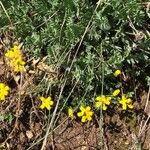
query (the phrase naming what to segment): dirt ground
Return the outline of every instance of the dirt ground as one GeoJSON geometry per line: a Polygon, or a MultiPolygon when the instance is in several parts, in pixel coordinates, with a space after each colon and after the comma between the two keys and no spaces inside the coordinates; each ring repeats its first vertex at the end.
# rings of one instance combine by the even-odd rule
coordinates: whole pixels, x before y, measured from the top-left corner
{"type": "MultiPolygon", "coordinates": [[[[66,119],[64,122],[64,118],[68,118],[67,117],[64,113],[58,123],[59,127],[55,128],[53,132],[49,136],[46,147],[47,150],[55,149],[58,150],[96,150],[100,149],[117,150],[123,150],[132,149],[135,143],[134,139],[135,135],[133,134],[136,133],[132,131],[131,127],[127,126],[120,121],[118,120],[118,116],[113,117],[112,119],[108,118],[104,120],[105,124],[102,129],[100,129],[97,122],[92,122],[85,124],[80,123],[79,121],[75,119],[74,120],[66,119]]],[[[9,126],[5,124],[6,123],[1,124],[1,142],[2,142],[9,136],[4,149],[13,150],[13,149],[22,150],[27,150],[30,146],[34,146],[29,149],[36,150],[37,150],[41,148],[42,141],[35,144],[35,142],[36,142],[42,138],[45,134],[45,132],[41,124],[37,118],[35,118],[35,119],[30,125],[29,121],[28,123],[23,121],[25,120],[18,119],[18,123],[16,128],[10,136],[10,134],[12,131],[14,126],[13,123],[9,126]]],[[[149,131],[148,131],[145,136],[144,143],[144,147],[148,149],[149,147],[149,131]]],[[[135,126],[134,129],[136,128],[135,126]]]]}

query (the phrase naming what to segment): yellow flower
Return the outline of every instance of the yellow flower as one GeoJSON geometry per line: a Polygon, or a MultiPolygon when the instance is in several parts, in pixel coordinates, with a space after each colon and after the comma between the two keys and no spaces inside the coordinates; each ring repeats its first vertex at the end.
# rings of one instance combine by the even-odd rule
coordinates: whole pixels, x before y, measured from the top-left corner
{"type": "Polygon", "coordinates": [[[116,89],[112,94],[113,96],[117,96],[120,92],[120,89],[116,89]]]}
{"type": "Polygon", "coordinates": [[[51,97],[43,98],[45,97],[40,97],[40,99],[42,102],[41,106],[39,107],[42,109],[47,108],[49,111],[51,109],[51,105],[52,106],[54,102],[53,102],[51,97]]]}
{"type": "Polygon", "coordinates": [[[107,109],[107,106],[105,105],[110,105],[111,97],[108,97],[104,95],[96,97],[95,102],[96,100],[96,107],[99,108],[102,106],[102,109],[105,110],[107,109]]]}
{"type": "Polygon", "coordinates": [[[125,110],[127,109],[128,106],[130,109],[133,109],[133,106],[131,102],[133,101],[129,98],[127,98],[123,95],[119,102],[122,106],[122,109],[125,110]]]}
{"type": "Polygon", "coordinates": [[[121,70],[117,69],[119,70],[116,70],[114,73],[115,78],[116,77],[121,74],[121,70]]]}
{"type": "Polygon", "coordinates": [[[25,64],[25,63],[22,59],[22,54],[18,46],[16,45],[14,45],[14,47],[7,51],[5,55],[6,56],[8,65],[12,68],[14,72],[21,72],[26,71],[24,66],[25,64]]]}
{"type": "Polygon", "coordinates": [[[17,58],[22,56],[22,54],[18,46],[14,46],[14,47],[7,51],[5,55],[6,57],[10,58],[14,59],[12,58],[17,58]]]}
{"type": "Polygon", "coordinates": [[[85,106],[87,107],[81,106],[80,107],[81,112],[78,112],[77,115],[78,117],[82,117],[81,122],[91,121],[92,120],[93,110],[92,112],[90,106],[85,106]]]}
{"type": "Polygon", "coordinates": [[[9,87],[2,83],[0,83],[0,101],[3,100],[5,100],[5,96],[9,95],[8,94],[8,91],[11,89],[9,87]]]}
{"type": "Polygon", "coordinates": [[[74,113],[72,108],[68,108],[68,116],[71,118],[73,118],[73,113],[74,113]]]}

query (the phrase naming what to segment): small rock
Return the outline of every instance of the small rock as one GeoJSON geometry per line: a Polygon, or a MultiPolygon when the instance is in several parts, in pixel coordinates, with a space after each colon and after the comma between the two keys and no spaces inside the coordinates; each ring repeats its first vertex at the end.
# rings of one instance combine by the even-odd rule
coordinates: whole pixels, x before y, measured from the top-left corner
{"type": "Polygon", "coordinates": [[[28,139],[32,139],[33,135],[33,133],[29,130],[27,130],[26,133],[26,135],[28,139]]]}

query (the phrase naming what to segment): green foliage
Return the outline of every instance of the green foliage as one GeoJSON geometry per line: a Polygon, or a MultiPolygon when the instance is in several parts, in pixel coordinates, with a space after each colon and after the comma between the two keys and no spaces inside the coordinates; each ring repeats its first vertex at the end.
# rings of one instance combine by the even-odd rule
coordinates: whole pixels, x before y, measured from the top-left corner
{"type": "MultiPolygon", "coordinates": [[[[140,0],[127,0],[123,1],[113,0],[106,0],[101,2],[96,12],[94,11],[97,5],[94,0],[66,0],[62,1],[54,0],[20,0],[2,1],[2,3],[12,23],[11,24],[4,10],[0,8],[0,14],[1,22],[0,29],[2,33],[9,30],[14,34],[16,38],[20,38],[24,43],[25,47],[32,53],[33,57],[38,57],[49,56],[49,60],[48,63],[55,64],[61,68],[62,67],[66,69],[70,67],[71,61],[75,58],[71,73],[67,76],[68,78],[66,86],[70,89],[74,86],[75,82],[79,80],[77,87],[74,90],[72,97],[75,101],[74,104],[79,103],[75,100],[83,98],[88,99],[85,103],[89,102],[88,100],[93,99],[94,96],[101,93],[103,88],[103,92],[107,94],[113,89],[120,87],[124,84],[118,84],[112,74],[115,69],[121,69],[127,77],[130,76],[134,78],[138,82],[136,79],[142,77],[142,81],[145,83],[146,76],[148,76],[148,69],[150,65],[150,58],[149,60],[150,52],[150,44],[148,27],[148,23],[149,15],[146,11],[145,7],[140,0]],[[75,54],[76,52],[84,32],[93,14],[93,17],[76,57],[75,54]],[[142,37],[138,38],[139,33],[142,33],[142,37]]],[[[64,96],[69,94],[70,91],[66,90],[64,96]]],[[[135,87],[131,87],[133,91],[135,87]]]]}
{"type": "Polygon", "coordinates": [[[1,111],[0,116],[0,122],[4,122],[5,121],[9,123],[10,125],[11,123],[14,118],[13,114],[9,112],[7,113],[2,113],[1,111]]]}

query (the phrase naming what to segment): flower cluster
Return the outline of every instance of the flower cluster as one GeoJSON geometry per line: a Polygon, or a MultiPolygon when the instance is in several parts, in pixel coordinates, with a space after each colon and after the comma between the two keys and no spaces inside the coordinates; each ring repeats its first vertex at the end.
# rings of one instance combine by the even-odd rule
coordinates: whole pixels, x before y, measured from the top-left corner
{"type": "MultiPolygon", "coordinates": [[[[95,101],[96,107],[97,108],[102,108],[102,110],[106,110],[108,106],[109,104],[110,106],[111,100],[112,98],[118,96],[120,93],[120,89],[116,89],[112,94],[112,96],[107,96],[103,95],[96,97],[95,101]]],[[[133,108],[132,102],[131,98],[127,98],[124,94],[121,98],[120,100],[119,98],[119,102],[122,106],[122,109],[125,110],[127,109],[127,107],[131,109],[133,108]]]]}
{"type": "MultiPolygon", "coordinates": [[[[131,98],[128,98],[124,95],[122,95],[121,100],[120,98],[119,102],[122,106],[122,109],[125,110],[127,109],[127,107],[131,109],[133,109],[132,101],[131,98]]],[[[120,75],[121,74],[121,70],[117,69],[114,73],[115,78],[116,77],[120,75]]],[[[119,88],[118,90],[117,88],[113,93],[112,95],[115,96],[117,96],[120,92],[119,88]]]]}
{"type": "Polygon", "coordinates": [[[25,66],[24,68],[25,63],[22,58],[22,54],[18,46],[16,45],[14,45],[13,48],[12,48],[5,53],[5,57],[6,55],[8,65],[12,68],[14,72],[24,72],[25,70],[25,66]]]}
{"type": "MultiPolygon", "coordinates": [[[[116,99],[120,100],[118,102],[122,105],[122,109],[125,110],[127,109],[127,107],[131,109],[133,108],[132,101],[131,99],[126,97],[126,96],[123,95],[122,97],[118,99],[117,97],[121,92],[121,90],[119,89],[117,89],[113,91],[111,95],[102,95],[95,98],[95,102],[96,108],[101,108],[103,110],[107,110],[108,107],[111,103],[112,99],[116,99]]],[[[80,112],[77,113],[77,116],[80,117],[81,117],[81,122],[91,121],[92,119],[92,115],[93,117],[94,112],[92,111],[90,106],[87,106],[85,107],[81,105],[80,108],[80,112]]],[[[71,118],[73,118],[74,112],[72,108],[68,108],[68,116],[71,118]]],[[[120,75],[121,73],[121,71],[120,70],[116,70],[114,73],[115,78],[116,77],[120,75]]]]}
{"type": "Polygon", "coordinates": [[[9,87],[2,83],[0,83],[0,101],[3,100],[5,100],[5,98],[8,94],[8,91],[11,89],[9,87]]]}

